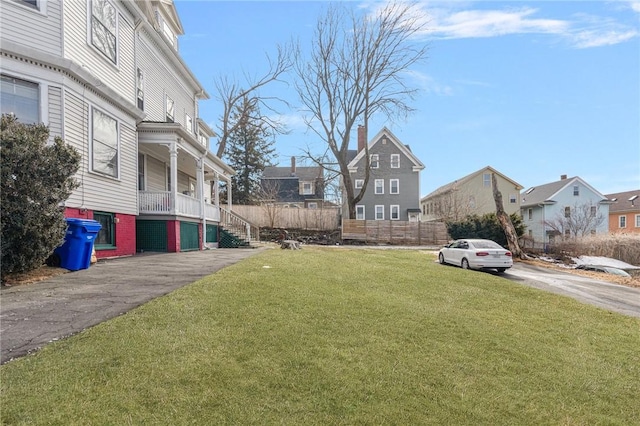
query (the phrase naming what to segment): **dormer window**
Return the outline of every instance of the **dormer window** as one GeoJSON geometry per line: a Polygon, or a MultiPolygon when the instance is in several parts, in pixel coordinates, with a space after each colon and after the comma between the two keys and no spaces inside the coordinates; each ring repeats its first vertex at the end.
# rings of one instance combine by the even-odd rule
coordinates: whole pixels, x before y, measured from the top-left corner
{"type": "Polygon", "coordinates": [[[171,27],[162,16],[160,12],[156,11],[156,16],[160,31],[172,47],[177,51],[177,37],[175,33],[171,27]]]}

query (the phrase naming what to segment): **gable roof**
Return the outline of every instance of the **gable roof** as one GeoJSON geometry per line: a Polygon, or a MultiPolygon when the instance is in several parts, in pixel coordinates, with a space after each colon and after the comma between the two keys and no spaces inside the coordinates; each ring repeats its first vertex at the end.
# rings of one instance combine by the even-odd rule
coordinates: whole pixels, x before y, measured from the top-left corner
{"type": "Polygon", "coordinates": [[[311,181],[318,178],[323,178],[323,168],[319,166],[307,167],[296,167],[293,173],[291,167],[268,166],[264,170],[262,176],[263,179],[297,179],[305,181],[311,181]]]}
{"type": "Polygon", "coordinates": [[[570,178],[562,179],[558,181],[538,186],[534,186],[527,189],[522,195],[521,207],[542,204],[552,204],[556,202],[553,199],[557,194],[566,188],[575,184],[580,183],[602,198],[602,200],[606,200],[606,197],[592,187],[579,177],[575,176],[570,178]]]}
{"type": "Polygon", "coordinates": [[[613,213],[629,211],[640,211],[640,189],[629,191],[624,192],[616,193],[606,195],[606,197],[611,203],[609,207],[609,212],[613,213]]]}
{"type": "Polygon", "coordinates": [[[444,185],[438,188],[421,199],[422,200],[446,193],[451,191],[455,189],[459,186],[471,180],[477,176],[484,173],[486,171],[493,173],[510,182],[514,184],[518,191],[523,189],[524,187],[520,184],[514,181],[490,166],[487,166],[479,170],[454,181],[444,185]]]}
{"type": "MultiPolygon", "coordinates": [[[[413,154],[407,145],[402,144],[396,136],[389,130],[385,126],[368,142],[368,148],[369,150],[379,142],[382,138],[384,136],[398,147],[399,149],[413,164],[414,171],[418,171],[425,168],[424,164],[413,154]]],[[[357,170],[357,164],[365,156],[365,149],[363,149],[357,153],[353,159],[349,162],[348,167],[351,171],[357,170]]],[[[351,151],[351,149],[348,153],[348,158],[351,151]]]]}

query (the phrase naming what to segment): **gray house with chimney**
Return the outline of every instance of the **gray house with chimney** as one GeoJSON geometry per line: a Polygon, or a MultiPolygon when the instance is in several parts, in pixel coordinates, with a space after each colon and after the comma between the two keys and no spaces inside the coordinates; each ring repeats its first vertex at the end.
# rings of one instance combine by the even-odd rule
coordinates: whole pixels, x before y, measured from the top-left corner
{"type": "Polygon", "coordinates": [[[311,167],[296,167],[296,157],[291,157],[291,167],[286,167],[272,166],[266,167],[261,178],[261,185],[263,202],[270,202],[294,208],[322,208],[324,200],[324,188],[325,184],[323,168],[319,166],[311,167]]]}
{"type": "MultiPolygon", "coordinates": [[[[408,145],[403,144],[394,134],[385,127],[376,134],[368,143],[368,151],[370,158],[370,174],[364,196],[356,206],[356,220],[383,220],[418,221],[420,216],[420,171],[424,169],[424,165],[411,151],[408,145]]],[[[358,131],[358,150],[349,150],[350,161],[348,165],[356,195],[364,185],[366,168],[365,145],[367,144],[365,127],[359,126],[358,131]]],[[[348,207],[345,202],[343,209],[343,216],[348,218],[348,207]]]]}

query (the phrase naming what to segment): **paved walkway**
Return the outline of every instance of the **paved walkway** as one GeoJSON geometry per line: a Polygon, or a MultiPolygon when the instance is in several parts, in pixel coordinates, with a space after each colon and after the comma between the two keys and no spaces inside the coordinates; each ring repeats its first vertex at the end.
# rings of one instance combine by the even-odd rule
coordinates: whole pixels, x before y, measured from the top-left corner
{"type": "Polygon", "coordinates": [[[142,304],[188,284],[257,253],[263,249],[217,249],[182,253],[143,254],[132,257],[101,261],[87,269],[60,275],[39,283],[3,288],[0,293],[0,364],[27,354],[52,341],[74,334],[99,323],[122,314],[142,304]]]}

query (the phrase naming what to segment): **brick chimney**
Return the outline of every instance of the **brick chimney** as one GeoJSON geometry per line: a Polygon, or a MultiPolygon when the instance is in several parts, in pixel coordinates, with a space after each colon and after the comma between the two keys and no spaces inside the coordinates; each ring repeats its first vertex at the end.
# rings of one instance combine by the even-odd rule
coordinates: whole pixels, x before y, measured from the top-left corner
{"type": "Polygon", "coordinates": [[[561,175],[560,178],[561,180],[565,180],[567,179],[567,175],[565,174],[561,175]]]}
{"type": "Polygon", "coordinates": [[[295,175],[296,171],[296,160],[295,156],[292,156],[291,159],[291,174],[294,175],[295,175]]]}
{"type": "Polygon", "coordinates": [[[366,129],[364,126],[360,125],[359,124],[358,129],[357,137],[358,145],[357,147],[358,153],[364,149],[366,144],[366,137],[367,137],[366,133],[366,129]]]}

